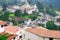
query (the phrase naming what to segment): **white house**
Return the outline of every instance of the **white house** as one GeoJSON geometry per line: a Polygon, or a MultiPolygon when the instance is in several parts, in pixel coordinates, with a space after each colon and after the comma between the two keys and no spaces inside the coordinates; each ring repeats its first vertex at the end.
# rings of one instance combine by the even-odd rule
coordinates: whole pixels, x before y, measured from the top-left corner
{"type": "Polygon", "coordinates": [[[0,20],[0,33],[4,31],[4,27],[2,25],[6,24],[5,23],[5,22],[0,20]]]}
{"type": "Polygon", "coordinates": [[[60,18],[60,16],[56,16],[54,22],[55,25],[60,26],[60,22],[56,20],[59,18],[60,18]]]}
{"type": "Polygon", "coordinates": [[[11,6],[10,5],[7,9],[8,11],[14,13],[18,8],[19,10],[19,6],[15,5],[11,6]]]}
{"type": "Polygon", "coordinates": [[[13,39],[12,37],[11,40],[24,40],[25,36],[24,38],[25,34],[25,31],[22,29],[18,27],[9,25],[7,26],[3,26],[5,23],[2,21],[0,21],[0,33],[4,33],[3,32],[11,34],[16,35],[13,39]]]}
{"type": "Polygon", "coordinates": [[[10,40],[24,40],[25,32],[24,30],[14,26],[12,26],[8,25],[10,26],[5,26],[4,29],[5,32],[11,34],[16,35],[16,37],[10,40]]]}
{"type": "Polygon", "coordinates": [[[27,0],[26,1],[26,3],[24,5],[20,6],[20,10],[24,13],[25,9],[28,14],[32,14],[33,11],[38,12],[38,8],[37,8],[36,4],[32,6],[27,2],[27,0]]]}
{"type": "Polygon", "coordinates": [[[25,36],[25,40],[60,40],[60,31],[49,30],[41,27],[37,27],[35,28],[27,28],[26,31],[25,36]]]}

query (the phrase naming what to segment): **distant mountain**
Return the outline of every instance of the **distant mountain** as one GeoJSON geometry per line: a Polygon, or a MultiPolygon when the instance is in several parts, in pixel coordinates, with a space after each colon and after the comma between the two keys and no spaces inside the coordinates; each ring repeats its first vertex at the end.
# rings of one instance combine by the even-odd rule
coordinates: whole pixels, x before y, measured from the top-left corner
{"type": "Polygon", "coordinates": [[[60,0],[43,0],[43,2],[47,3],[49,6],[51,4],[55,9],[60,10],[60,0]]]}
{"type": "MultiPolygon", "coordinates": [[[[30,4],[36,4],[37,2],[38,1],[48,5],[48,6],[51,5],[55,8],[55,9],[60,10],[60,0],[27,0],[30,4]]],[[[5,0],[6,1],[10,4],[14,4],[14,2],[17,2],[17,4],[20,4],[26,1],[26,0],[5,0]]],[[[0,0],[0,5],[1,3],[2,5],[1,1],[3,1],[3,0],[0,0]]],[[[3,2],[3,3],[4,3],[5,2],[3,2]]]]}
{"type": "MultiPolygon", "coordinates": [[[[53,7],[54,8],[58,10],[60,10],[60,0],[38,0],[39,1],[43,3],[49,5],[47,6],[52,5],[53,7]]],[[[37,3],[37,0],[33,0],[28,0],[28,2],[33,4],[37,3]]]]}

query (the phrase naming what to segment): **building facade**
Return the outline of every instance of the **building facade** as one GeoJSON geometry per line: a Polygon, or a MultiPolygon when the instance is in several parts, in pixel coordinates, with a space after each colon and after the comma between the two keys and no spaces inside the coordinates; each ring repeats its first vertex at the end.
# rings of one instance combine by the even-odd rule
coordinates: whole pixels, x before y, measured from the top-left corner
{"type": "Polygon", "coordinates": [[[29,40],[60,40],[60,32],[59,31],[55,31],[42,28],[27,28],[27,30],[25,36],[26,38],[24,39],[29,40]],[[27,36],[27,34],[28,34],[28,35],[27,36]]]}

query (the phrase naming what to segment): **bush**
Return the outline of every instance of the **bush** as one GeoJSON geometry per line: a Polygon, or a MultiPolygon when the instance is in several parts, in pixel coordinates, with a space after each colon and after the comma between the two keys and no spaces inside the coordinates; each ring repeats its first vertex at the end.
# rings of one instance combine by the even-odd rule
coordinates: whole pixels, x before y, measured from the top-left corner
{"type": "Polygon", "coordinates": [[[14,20],[10,21],[12,22],[14,26],[19,25],[17,24],[19,23],[14,20]]]}
{"type": "Polygon", "coordinates": [[[44,27],[46,25],[42,24],[37,24],[40,26],[44,27]]]}
{"type": "Polygon", "coordinates": [[[60,18],[57,18],[57,21],[60,22],[60,18]]]}
{"type": "Polygon", "coordinates": [[[55,25],[53,21],[48,21],[46,25],[46,28],[50,30],[57,30],[57,26],[55,25]]]}

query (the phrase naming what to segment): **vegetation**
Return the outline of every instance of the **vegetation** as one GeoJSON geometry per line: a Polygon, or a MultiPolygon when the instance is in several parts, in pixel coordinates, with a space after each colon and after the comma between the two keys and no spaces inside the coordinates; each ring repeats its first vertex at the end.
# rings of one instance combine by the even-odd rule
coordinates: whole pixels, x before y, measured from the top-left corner
{"type": "Polygon", "coordinates": [[[46,9],[46,13],[53,17],[57,15],[53,9],[47,7],[46,9]]]}
{"type": "Polygon", "coordinates": [[[19,17],[23,16],[22,12],[20,10],[16,10],[15,12],[15,16],[19,17]]]}
{"type": "Polygon", "coordinates": [[[10,12],[9,17],[14,17],[16,15],[12,13],[11,14],[10,12]]]}
{"type": "Polygon", "coordinates": [[[28,18],[29,20],[29,18],[33,20],[34,20],[39,16],[32,14],[28,14],[25,9],[24,13],[23,14],[20,10],[16,10],[15,12],[15,16],[24,18],[28,18]]]}
{"type": "Polygon", "coordinates": [[[48,21],[46,25],[46,28],[50,30],[60,30],[60,26],[55,25],[53,21],[48,21]]]}
{"type": "Polygon", "coordinates": [[[37,2],[37,7],[39,11],[40,12],[44,12],[44,8],[43,4],[38,1],[37,2]]]}
{"type": "Polygon", "coordinates": [[[7,21],[9,20],[9,12],[7,11],[2,15],[0,16],[0,20],[7,21]]]}
{"type": "Polygon", "coordinates": [[[18,22],[14,20],[9,21],[12,22],[14,26],[18,25],[18,22]]]}
{"type": "Polygon", "coordinates": [[[41,12],[46,13],[53,17],[57,15],[55,11],[55,9],[54,11],[52,4],[50,7],[44,4],[43,6],[43,3],[42,3],[38,1],[36,4],[37,4],[37,7],[40,13],[41,12]]]}
{"type": "Polygon", "coordinates": [[[2,35],[0,33],[0,40],[7,40],[8,37],[13,36],[11,35],[7,36],[8,33],[6,33],[2,35]]]}
{"type": "Polygon", "coordinates": [[[36,15],[30,15],[30,18],[32,21],[38,18],[38,16],[36,15]]]}
{"type": "Polygon", "coordinates": [[[48,23],[47,21],[46,28],[52,30],[56,30],[56,26],[53,21],[49,21],[48,23]]]}
{"type": "Polygon", "coordinates": [[[57,21],[60,22],[60,18],[57,18],[57,21]]]}
{"type": "Polygon", "coordinates": [[[40,26],[44,27],[46,25],[44,24],[37,24],[40,26]]]}

